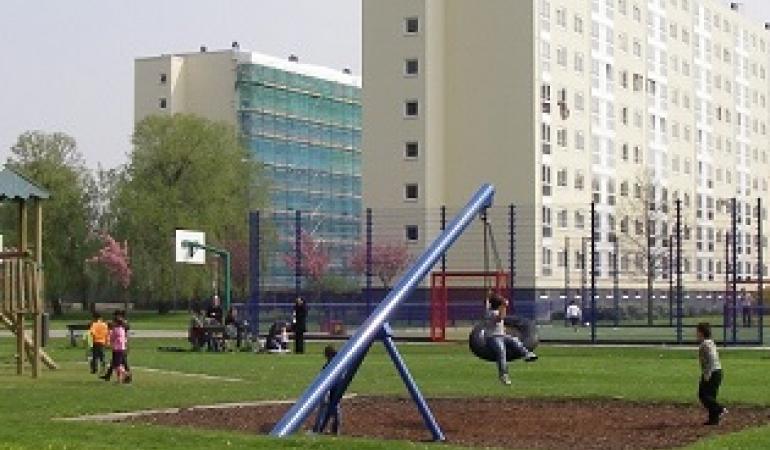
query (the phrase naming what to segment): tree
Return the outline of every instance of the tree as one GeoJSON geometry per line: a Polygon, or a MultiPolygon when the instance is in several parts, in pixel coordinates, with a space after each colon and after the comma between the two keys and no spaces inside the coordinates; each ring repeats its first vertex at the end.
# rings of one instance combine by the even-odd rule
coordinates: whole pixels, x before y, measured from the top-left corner
{"type": "Polygon", "coordinates": [[[655,184],[651,175],[645,171],[642,175],[636,177],[632,185],[627,181],[621,182],[620,197],[616,211],[620,221],[620,229],[614,232],[617,239],[620,256],[620,270],[627,275],[644,277],[647,287],[648,325],[652,326],[654,321],[653,306],[653,291],[655,279],[668,270],[669,249],[673,228],[675,212],[667,189],[655,184]]]}
{"type": "Polygon", "coordinates": [[[124,289],[128,288],[130,283],[132,274],[128,252],[128,245],[125,241],[122,246],[113,237],[106,233],[101,235],[103,246],[97,254],[86,260],[87,263],[98,264],[104,267],[107,271],[124,289]]]}
{"type": "Polygon", "coordinates": [[[107,233],[101,233],[100,238],[102,242],[103,246],[95,255],[86,260],[87,263],[102,266],[113,280],[117,282],[124,291],[125,310],[128,311],[128,299],[125,295],[125,291],[130,285],[132,274],[128,252],[128,243],[124,241],[123,246],[107,233]]]}
{"type": "MultiPolygon", "coordinates": [[[[328,252],[321,241],[316,239],[309,233],[303,232],[300,237],[300,258],[299,265],[300,273],[308,279],[316,292],[316,298],[320,297],[324,279],[329,269],[330,261],[330,257],[328,252]]],[[[283,255],[284,264],[291,270],[295,270],[298,264],[296,251],[293,247],[290,251],[283,255]]]]}
{"type": "Polygon", "coordinates": [[[85,298],[88,281],[85,274],[85,260],[92,250],[94,244],[90,238],[90,232],[96,216],[89,187],[94,183],[77,146],[75,139],[63,133],[47,133],[39,131],[29,131],[20,135],[11,149],[11,155],[7,161],[7,166],[45,188],[51,193],[51,199],[45,203],[43,218],[43,259],[46,278],[45,296],[49,299],[71,296],[85,298]]]}
{"type": "MultiPolygon", "coordinates": [[[[403,271],[409,263],[410,257],[407,246],[403,243],[399,242],[386,242],[381,244],[372,244],[371,251],[371,264],[372,274],[378,277],[384,288],[388,288],[393,278],[403,271]]],[[[356,248],[349,263],[350,267],[358,274],[365,275],[367,270],[367,249],[365,244],[356,248]]]]}
{"type": "Polygon", "coordinates": [[[205,230],[209,244],[221,247],[229,241],[245,242],[247,233],[247,214],[249,209],[264,206],[266,195],[266,184],[261,176],[261,167],[250,159],[233,126],[190,115],[149,116],[136,125],[129,161],[120,175],[115,177],[115,185],[108,211],[114,219],[114,234],[132,243],[132,261],[135,276],[133,286],[137,294],[159,302],[176,295],[189,298],[203,296],[209,288],[212,275],[210,267],[176,266],[173,255],[173,241],[176,228],[205,230]]]}

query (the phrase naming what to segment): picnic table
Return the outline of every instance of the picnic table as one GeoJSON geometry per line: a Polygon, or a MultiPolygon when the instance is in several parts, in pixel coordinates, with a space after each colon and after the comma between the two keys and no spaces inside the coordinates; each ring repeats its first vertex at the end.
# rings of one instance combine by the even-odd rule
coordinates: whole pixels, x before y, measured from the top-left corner
{"type": "Polygon", "coordinates": [[[69,336],[70,344],[73,348],[77,346],[77,336],[81,336],[85,331],[89,330],[89,324],[67,324],[67,328],[69,336]]]}

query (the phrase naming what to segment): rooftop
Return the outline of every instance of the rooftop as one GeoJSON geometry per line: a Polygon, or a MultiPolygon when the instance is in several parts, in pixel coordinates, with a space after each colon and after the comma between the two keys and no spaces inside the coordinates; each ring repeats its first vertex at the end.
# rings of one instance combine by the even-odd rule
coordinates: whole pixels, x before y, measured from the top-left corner
{"type": "Polygon", "coordinates": [[[47,199],[51,196],[46,190],[38,186],[18,173],[6,167],[0,173],[0,201],[15,200],[47,199]]]}
{"type": "Polygon", "coordinates": [[[339,70],[323,66],[292,61],[258,52],[249,51],[238,48],[226,48],[228,49],[211,50],[192,52],[185,52],[169,54],[165,54],[158,56],[137,58],[137,60],[152,59],[167,57],[204,57],[208,55],[220,55],[224,53],[230,53],[239,64],[256,64],[263,65],[290,72],[360,88],[362,85],[361,77],[351,74],[344,73],[342,69],[339,70]]]}

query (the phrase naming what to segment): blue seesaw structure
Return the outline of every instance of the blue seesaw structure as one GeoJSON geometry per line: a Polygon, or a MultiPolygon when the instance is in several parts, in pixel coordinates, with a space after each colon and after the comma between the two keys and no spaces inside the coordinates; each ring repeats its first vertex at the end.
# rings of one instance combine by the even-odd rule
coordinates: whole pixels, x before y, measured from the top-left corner
{"type": "Polygon", "coordinates": [[[476,192],[468,203],[416,260],[395,285],[388,295],[342,347],[336,356],[316,378],[298,400],[275,426],[270,435],[277,437],[284,437],[296,432],[320,404],[331,388],[336,386],[328,408],[323,408],[327,412],[333,411],[339,403],[359,368],[373,342],[377,339],[381,340],[407,388],[434,440],[444,442],[445,436],[400,354],[394,342],[389,320],[393,313],[428,274],[436,263],[479,215],[492,205],[495,190],[492,185],[485,184],[476,192]]]}

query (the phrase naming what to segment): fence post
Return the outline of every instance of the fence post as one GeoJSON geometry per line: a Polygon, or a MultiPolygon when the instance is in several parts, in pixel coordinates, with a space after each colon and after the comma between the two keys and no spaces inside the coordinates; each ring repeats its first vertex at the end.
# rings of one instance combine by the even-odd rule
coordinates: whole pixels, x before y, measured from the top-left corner
{"type": "Polygon", "coordinates": [[[764,218],[762,210],[762,200],[761,197],[757,199],[757,217],[758,265],[759,265],[758,272],[758,313],[759,311],[758,320],[758,339],[760,347],[764,342],[764,303],[763,296],[764,274],[764,258],[763,249],[764,245],[763,228],[762,222],[764,218]]]}
{"type": "Polygon", "coordinates": [[[249,283],[250,289],[249,318],[251,325],[251,332],[257,336],[259,335],[260,283],[260,266],[261,262],[260,253],[260,211],[254,211],[249,214],[250,234],[250,253],[249,268],[250,278],[249,283]]]}
{"type": "Polygon", "coordinates": [[[728,306],[730,287],[730,274],[731,266],[730,253],[731,233],[728,231],[725,232],[725,280],[723,308],[723,345],[727,346],[728,338],[729,316],[729,310],[728,306]]]}
{"type": "Polygon", "coordinates": [[[673,328],[673,315],[674,281],[673,279],[674,275],[673,265],[674,263],[673,251],[674,247],[674,236],[670,234],[668,238],[669,253],[668,258],[668,266],[669,290],[668,294],[669,312],[669,326],[673,328]]]}
{"type": "MultiPolygon", "coordinates": [[[[509,299],[515,310],[515,304],[514,297],[515,287],[514,287],[516,271],[515,246],[515,238],[516,234],[515,230],[516,220],[516,208],[514,204],[509,204],[509,224],[508,222],[509,232],[509,299]]],[[[535,319],[536,317],[536,310],[535,312],[535,319]]]]}
{"type": "Polygon", "coordinates": [[[614,326],[619,327],[619,318],[620,312],[619,303],[619,244],[617,234],[613,231],[613,259],[612,263],[613,267],[613,300],[615,313],[614,316],[614,326]]]}
{"type": "Polygon", "coordinates": [[[732,216],[731,220],[732,236],[732,247],[733,251],[732,256],[732,268],[733,268],[731,289],[732,291],[732,297],[731,301],[732,305],[731,317],[732,321],[732,342],[734,345],[737,341],[737,319],[736,315],[737,309],[737,198],[732,198],[732,216]]]}
{"type": "Polygon", "coordinates": [[[565,327],[567,323],[566,311],[570,302],[569,297],[570,271],[569,259],[570,245],[570,241],[569,236],[565,237],[564,250],[564,300],[563,305],[564,321],[565,327]]]}
{"type": "MultiPolygon", "coordinates": [[[[440,231],[444,231],[446,227],[446,214],[447,210],[445,205],[442,205],[440,209],[440,231]]],[[[446,274],[447,264],[446,253],[442,255],[441,262],[441,267],[442,275],[446,281],[446,274]]]]}
{"type": "Polygon", "coordinates": [[[677,279],[676,286],[677,308],[676,333],[677,343],[681,344],[683,340],[682,317],[683,286],[682,273],[682,238],[681,233],[682,229],[681,218],[681,199],[676,199],[676,243],[677,247],[676,252],[676,275],[677,279]]]}
{"type": "Polygon", "coordinates": [[[596,344],[596,320],[597,316],[596,311],[596,221],[595,204],[593,201],[591,204],[591,342],[596,344]]]}
{"type": "Polygon", "coordinates": [[[584,235],[581,239],[581,307],[581,311],[585,314],[588,308],[588,304],[586,300],[587,294],[587,272],[588,268],[587,266],[588,262],[587,257],[587,248],[586,241],[587,239],[584,235]]]}
{"type": "Polygon", "coordinates": [[[654,325],[653,308],[653,302],[654,288],[653,286],[655,274],[655,267],[652,256],[651,227],[651,220],[656,220],[649,218],[651,207],[654,211],[654,193],[652,202],[645,202],[645,230],[647,266],[646,275],[647,289],[646,287],[647,297],[647,325],[651,327],[654,325]]]}
{"type": "Polygon", "coordinates": [[[302,250],[301,252],[302,224],[301,213],[298,209],[295,213],[295,298],[301,296],[301,287],[302,265],[302,250]]]}
{"type": "Polygon", "coordinates": [[[372,277],[373,273],[372,268],[372,230],[373,226],[372,213],[372,208],[367,208],[366,211],[366,270],[365,279],[366,285],[366,307],[367,315],[371,314],[372,292],[372,277]]]}

